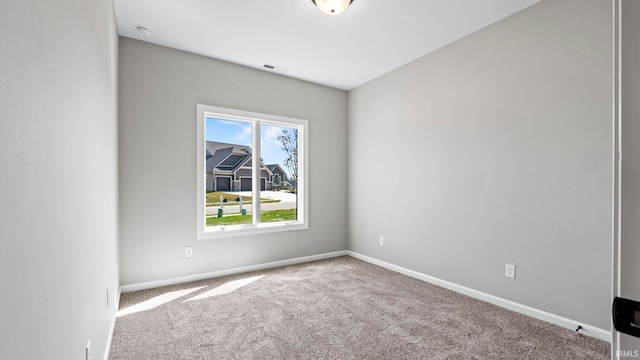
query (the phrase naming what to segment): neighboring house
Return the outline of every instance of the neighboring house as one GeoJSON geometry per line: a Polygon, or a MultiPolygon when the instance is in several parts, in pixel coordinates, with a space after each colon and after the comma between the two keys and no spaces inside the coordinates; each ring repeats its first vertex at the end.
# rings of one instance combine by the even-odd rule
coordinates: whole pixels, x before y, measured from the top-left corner
{"type": "MultiPolygon", "coordinates": [[[[252,152],[250,147],[234,144],[206,141],[206,192],[221,191],[252,191],[252,152]]],[[[287,179],[286,174],[279,164],[269,165],[265,165],[263,161],[260,161],[261,167],[261,174],[260,183],[261,190],[271,190],[273,187],[280,188],[287,179]]]]}
{"type": "Polygon", "coordinates": [[[273,164],[271,165],[267,165],[268,170],[272,173],[271,178],[272,188],[285,189],[291,189],[291,184],[287,181],[288,178],[286,173],[279,164],[273,164]]]}
{"type": "Polygon", "coordinates": [[[286,189],[296,189],[297,187],[297,181],[295,180],[285,180],[283,183],[282,187],[286,189]]]}

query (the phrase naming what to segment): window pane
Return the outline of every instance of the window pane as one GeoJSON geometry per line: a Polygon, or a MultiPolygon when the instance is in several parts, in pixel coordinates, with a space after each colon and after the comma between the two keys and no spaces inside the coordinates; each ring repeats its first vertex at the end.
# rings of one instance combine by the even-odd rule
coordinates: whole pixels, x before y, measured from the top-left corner
{"type": "Polygon", "coordinates": [[[298,217],[297,185],[298,171],[298,129],[294,128],[269,125],[260,125],[260,155],[262,160],[261,169],[261,212],[260,219],[261,223],[273,222],[296,221],[298,217]]]}
{"type": "Polygon", "coordinates": [[[251,180],[251,161],[252,155],[251,142],[252,134],[251,123],[246,122],[225,120],[207,117],[205,125],[206,143],[205,149],[206,195],[206,204],[205,219],[207,227],[214,226],[223,226],[252,224],[251,198],[251,189],[243,187],[247,175],[251,180]]]}

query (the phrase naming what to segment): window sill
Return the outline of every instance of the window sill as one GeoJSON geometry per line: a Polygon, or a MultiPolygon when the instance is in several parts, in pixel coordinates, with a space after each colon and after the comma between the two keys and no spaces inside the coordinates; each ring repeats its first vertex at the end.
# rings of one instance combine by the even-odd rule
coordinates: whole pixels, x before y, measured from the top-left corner
{"type": "Polygon", "coordinates": [[[308,229],[308,225],[297,221],[291,221],[293,222],[277,223],[262,223],[258,226],[250,225],[236,225],[217,227],[210,227],[198,234],[197,240],[203,240],[224,238],[238,236],[245,236],[281,232],[303,230],[308,229]]]}

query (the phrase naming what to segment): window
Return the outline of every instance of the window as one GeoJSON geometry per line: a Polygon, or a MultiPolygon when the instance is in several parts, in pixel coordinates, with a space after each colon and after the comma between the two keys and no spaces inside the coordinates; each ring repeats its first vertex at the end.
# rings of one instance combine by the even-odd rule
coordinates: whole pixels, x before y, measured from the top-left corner
{"type": "Polygon", "coordinates": [[[203,239],[245,234],[304,229],[308,228],[306,178],[307,150],[307,121],[303,120],[203,105],[197,105],[197,213],[198,239],[203,239]]]}

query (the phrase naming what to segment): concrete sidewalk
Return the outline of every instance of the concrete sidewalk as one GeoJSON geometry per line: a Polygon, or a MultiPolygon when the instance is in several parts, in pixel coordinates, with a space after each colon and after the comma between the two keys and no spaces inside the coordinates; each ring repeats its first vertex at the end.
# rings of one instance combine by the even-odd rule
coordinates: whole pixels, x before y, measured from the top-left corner
{"type": "MultiPolygon", "coordinates": [[[[281,200],[278,202],[261,204],[261,210],[272,210],[295,209],[297,206],[297,195],[283,191],[261,191],[260,194],[262,199],[281,200]]],[[[224,204],[224,214],[229,214],[240,213],[240,206],[236,203],[230,202],[224,204]]],[[[206,209],[206,215],[217,215],[219,206],[208,206],[206,209]]],[[[250,196],[253,194],[249,191],[242,192],[225,192],[239,196],[250,196]]],[[[252,212],[252,205],[247,204],[243,204],[242,208],[247,210],[248,214],[252,212]]]]}

